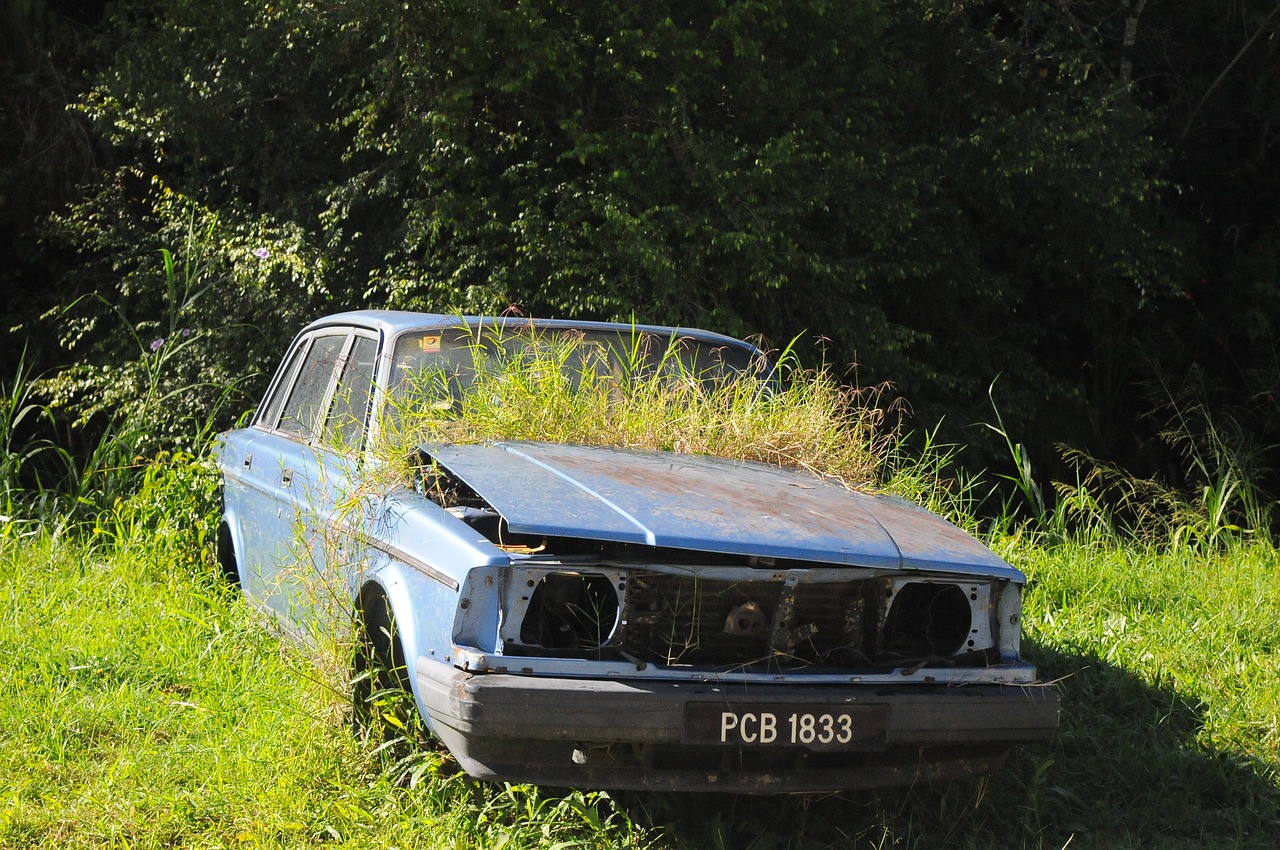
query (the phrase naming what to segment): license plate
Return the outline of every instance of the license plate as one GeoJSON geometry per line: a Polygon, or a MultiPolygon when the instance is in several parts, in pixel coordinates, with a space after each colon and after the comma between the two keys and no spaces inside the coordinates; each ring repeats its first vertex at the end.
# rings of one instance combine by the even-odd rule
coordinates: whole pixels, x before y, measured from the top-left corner
{"type": "Polygon", "coordinates": [[[884,748],[888,722],[888,705],[826,706],[772,704],[727,706],[723,703],[693,702],[686,705],[682,741],[687,744],[711,744],[756,747],[801,747],[813,750],[871,750],[884,748]]]}

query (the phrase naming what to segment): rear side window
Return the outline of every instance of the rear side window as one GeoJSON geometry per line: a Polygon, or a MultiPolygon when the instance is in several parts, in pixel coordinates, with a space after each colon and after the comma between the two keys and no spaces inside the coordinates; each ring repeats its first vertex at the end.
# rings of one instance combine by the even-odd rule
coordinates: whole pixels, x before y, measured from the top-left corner
{"type": "Polygon", "coordinates": [[[346,332],[316,336],[303,360],[292,388],[284,405],[278,426],[279,430],[296,435],[307,441],[312,441],[317,434],[321,414],[341,354],[349,336],[346,332]]]}
{"type": "Polygon", "coordinates": [[[357,336],[343,364],[325,430],[325,441],[338,447],[358,449],[365,431],[373,385],[377,341],[371,337],[357,336]]]}

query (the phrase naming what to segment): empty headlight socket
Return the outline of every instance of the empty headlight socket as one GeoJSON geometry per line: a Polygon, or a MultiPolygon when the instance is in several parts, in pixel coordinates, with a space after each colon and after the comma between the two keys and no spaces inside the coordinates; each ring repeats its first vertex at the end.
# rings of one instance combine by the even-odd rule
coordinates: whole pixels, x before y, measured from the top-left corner
{"type": "Polygon", "coordinates": [[[948,656],[987,650],[994,647],[992,584],[986,581],[962,582],[947,580],[922,580],[918,578],[885,579],[883,602],[885,610],[878,634],[880,649],[915,655],[948,656]]]}
{"type": "Polygon", "coordinates": [[[571,568],[558,566],[514,567],[507,570],[504,579],[504,603],[500,629],[500,654],[529,654],[533,650],[561,656],[582,653],[591,654],[620,645],[624,619],[627,573],[616,569],[587,567],[571,568]]]}

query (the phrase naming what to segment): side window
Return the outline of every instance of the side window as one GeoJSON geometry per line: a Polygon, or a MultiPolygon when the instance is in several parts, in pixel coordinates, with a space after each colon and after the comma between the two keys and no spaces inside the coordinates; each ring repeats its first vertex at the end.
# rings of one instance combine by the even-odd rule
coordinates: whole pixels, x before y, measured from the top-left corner
{"type": "Polygon", "coordinates": [[[353,449],[359,448],[366,426],[373,386],[377,341],[371,337],[357,336],[343,367],[325,429],[325,442],[341,447],[353,449]]]}
{"type": "Polygon", "coordinates": [[[341,353],[349,337],[349,333],[341,332],[316,337],[306,355],[283,409],[278,426],[281,431],[297,435],[308,442],[316,436],[323,405],[341,353]]]}
{"type": "Polygon", "coordinates": [[[255,424],[268,428],[275,428],[285,399],[292,385],[311,340],[305,339],[299,342],[290,354],[285,367],[281,369],[275,382],[270,389],[270,393],[257,414],[255,424]]]}

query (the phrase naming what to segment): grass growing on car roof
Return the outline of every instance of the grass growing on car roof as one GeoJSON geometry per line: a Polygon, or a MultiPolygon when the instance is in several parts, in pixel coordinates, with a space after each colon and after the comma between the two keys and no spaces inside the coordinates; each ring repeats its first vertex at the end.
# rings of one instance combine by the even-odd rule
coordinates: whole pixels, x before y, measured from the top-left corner
{"type": "Polygon", "coordinates": [[[412,375],[391,402],[389,435],[382,450],[391,458],[407,457],[417,445],[435,442],[475,443],[499,440],[526,440],[712,455],[806,469],[854,487],[884,483],[897,438],[876,391],[843,386],[828,370],[804,370],[790,351],[783,351],[775,367],[751,373],[697,372],[681,359],[679,339],[634,333],[625,350],[612,353],[587,345],[575,332],[483,329],[470,349],[473,360],[465,387],[445,369],[425,369],[412,375]],[[516,351],[504,350],[501,340],[517,333],[526,343],[516,351]]]}

